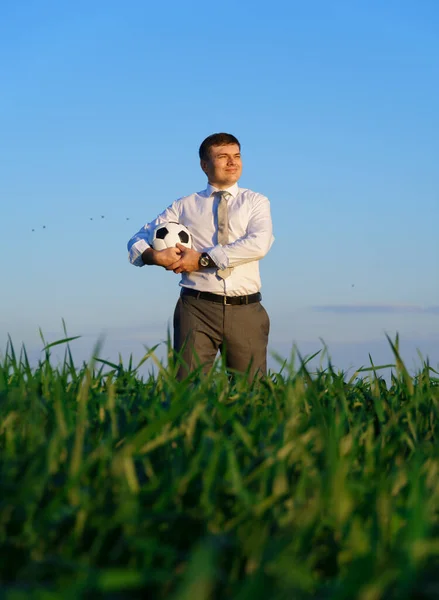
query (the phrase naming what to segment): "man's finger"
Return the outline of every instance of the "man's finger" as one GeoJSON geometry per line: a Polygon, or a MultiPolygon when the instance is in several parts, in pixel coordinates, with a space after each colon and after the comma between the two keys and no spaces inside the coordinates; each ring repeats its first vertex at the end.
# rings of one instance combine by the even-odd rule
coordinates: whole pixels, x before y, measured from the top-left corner
{"type": "Polygon", "coordinates": [[[166,267],[167,270],[174,270],[180,266],[181,266],[181,259],[179,259],[179,260],[166,267]]]}

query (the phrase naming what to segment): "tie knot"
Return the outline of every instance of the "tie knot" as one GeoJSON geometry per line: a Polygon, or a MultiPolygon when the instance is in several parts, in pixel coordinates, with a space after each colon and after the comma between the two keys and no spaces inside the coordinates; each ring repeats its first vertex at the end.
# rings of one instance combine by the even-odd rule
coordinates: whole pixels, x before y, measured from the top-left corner
{"type": "Polygon", "coordinates": [[[216,193],[221,201],[222,198],[226,199],[229,195],[229,192],[225,190],[221,190],[217,192],[216,193]]]}

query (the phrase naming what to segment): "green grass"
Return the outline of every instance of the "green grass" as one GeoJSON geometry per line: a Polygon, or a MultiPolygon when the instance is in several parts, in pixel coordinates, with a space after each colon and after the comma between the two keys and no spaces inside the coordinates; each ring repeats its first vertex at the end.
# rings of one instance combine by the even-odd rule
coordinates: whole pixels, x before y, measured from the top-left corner
{"type": "MultiPolygon", "coordinates": [[[[348,378],[327,365],[310,374],[305,360],[289,364],[253,386],[243,378],[229,379],[221,367],[208,378],[195,373],[186,382],[175,382],[175,360],[170,356],[168,366],[157,365],[158,373],[142,379],[137,367],[97,360],[76,368],[70,350],[71,339],[59,341],[67,345],[64,364],[53,366],[48,344],[37,367],[30,367],[24,347],[18,356],[10,342],[0,364],[0,596],[9,600],[29,598],[98,599],[144,598],[182,600],[289,600],[315,598],[324,600],[435,599],[439,598],[439,375],[425,362],[415,377],[409,375],[398,355],[398,342],[390,342],[396,359],[391,382],[380,378],[380,367],[369,366],[348,378]]],[[[151,352],[143,360],[156,360],[151,352]]]]}

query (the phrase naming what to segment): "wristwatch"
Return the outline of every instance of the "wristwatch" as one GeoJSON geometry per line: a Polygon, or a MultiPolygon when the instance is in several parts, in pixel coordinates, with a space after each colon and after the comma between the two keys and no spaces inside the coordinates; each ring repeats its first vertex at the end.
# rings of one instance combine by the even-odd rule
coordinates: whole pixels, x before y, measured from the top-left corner
{"type": "Polygon", "coordinates": [[[212,267],[217,266],[208,254],[204,252],[205,253],[202,253],[199,259],[199,265],[201,268],[212,267]]]}

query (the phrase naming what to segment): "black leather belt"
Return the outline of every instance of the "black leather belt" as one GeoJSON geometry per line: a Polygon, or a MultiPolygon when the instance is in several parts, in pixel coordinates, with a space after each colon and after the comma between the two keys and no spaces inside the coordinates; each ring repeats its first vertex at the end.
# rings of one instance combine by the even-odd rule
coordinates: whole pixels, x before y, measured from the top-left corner
{"type": "Polygon", "coordinates": [[[190,288],[183,288],[181,292],[181,296],[192,296],[198,299],[208,300],[226,305],[243,305],[250,304],[261,301],[262,295],[258,292],[253,294],[241,296],[226,296],[205,292],[198,291],[190,288]]]}

